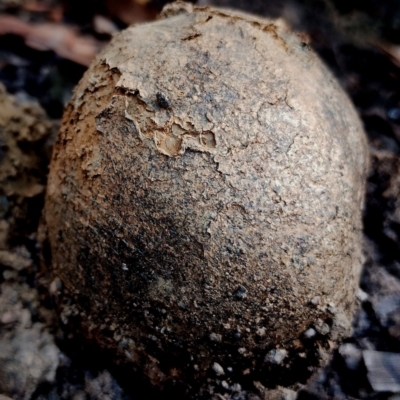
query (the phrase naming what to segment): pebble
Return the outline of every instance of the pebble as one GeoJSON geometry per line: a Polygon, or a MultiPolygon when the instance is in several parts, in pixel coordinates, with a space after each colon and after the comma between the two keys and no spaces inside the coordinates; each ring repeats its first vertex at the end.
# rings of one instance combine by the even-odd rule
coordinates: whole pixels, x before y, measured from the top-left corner
{"type": "Polygon", "coordinates": [[[387,327],[389,326],[392,314],[400,311],[400,294],[396,293],[397,294],[392,294],[376,299],[372,301],[373,308],[377,317],[382,325],[382,326],[387,327]]]}
{"type": "Polygon", "coordinates": [[[224,379],[221,383],[221,386],[226,389],[228,390],[229,389],[229,385],[224,379]]]}
{"type": "Polygon", "coordinates": [[[359,366],[362,359],[362,354],[361,350],[357,348],[354,344],[348,343],[342,345],[339,349],[339,353],[342,357],[348,369],[353,371],[358,369],[359,366]]]}
{"type": "Polygon", "coordinates": [[[58,293],[57,292],[61,290],[62,286],[62,283],[60,279],[59,278],[55,278],[50,284],[49,290],[50,294],[54,295],[58,293]]]}
{"type": "Polygon", "coordinates": [[[320,305],[321,301],[321,300],[320,296],[315,296],[311,301],[311,305],[312,303],[315,307],[316,306],[320,305]]]}
{"type": "Polygon", "coordinates": [[[312,328],[310,328],[306,330],[304,334],[305,338],[309,339],[315,336],[316,334],[316,330],[312,328]]]}
{"type": "Polygon", "coordinates": [[[8,311],[1,315],[0,320],[1,323],[6,325],[14,322],[18,320],[18,316],[17,314],[10,311],[8,311]]]}
{"type": "Polygon", "coordinates": [[[212,368],[214,371],[218,376],[223,375],[225,374],[224,370],[221,365],[215,362],[214,363],[212,366],[212,368]]]}
{"type": "Polygon", "coordinates": [[[260,327],[262,328],[258,328],[256,332],[257,335],[261,337],[265,336],[267,332],[265,327],[260,327]]]}
{"type": "Polygon", "coordinates": [[[209,335],[209,339],[214,342],[221,342],[222,340],[222,335],[220,334],[212,333],[209,335]]]}
{"type": "Polygon", "coordinates": [[[400,119],[400,109],[395,107],[390,109],[389,109],[387,113],[388,117],[392,120],[396,120],[395,121],[400,119]]]}
{"type": "Polygon", "coordinates": [[[242,391],[242,388],[240,384],[239,383],[235,383],[231,385],[231,388],[232,392],[238,392],[242,391]]]}
{"type": "Polygon", "coordinates": [[[323,335],[327,335],[330,331],[330,327],[325,323],[322,320],[318,319],[315,323],[314,325],[315,329],[319,334],[323,335]]]}
{"type": "Polygon", "coordinates": [[[8,281],[12,280],[16,280],[18,277],[18,272],[14,270],[7,270],[3,271],[3,276],[4,280],[8,281]]]}
{"type": "Polygon", "coordinates": [[[264,360],[266,362],[273,364],[280,365],[284,359],[287,355],[287,351],[284,349],[273,349],[268,352],[264,360]]]}
{"type": "Polygon", "coordinates": [[[247,294],[247,288],[242,285],[240,285],[235,294],[235,297],[239,300],[241,300],[245,298],[247,294]]]}
{"type": "Polygon", "coordinates": [[[356,294],[357,299],[361,302],[365,302],[369,299],[369,295],[364,291],[360,288],[359,288],[356,294]]]}
{"type": "Polygon", "coordinates": [[[0,392],[11,396],[15,399],[30,399],[39,384],[44,383],[53,383],[56,377],[56,372],[59,360],[59,350],[55,345],[53,336],[46,332],[41,323],[35,323],[30,328],[19,325],[14,331],[12,336],[4,335],[0,337],[0,392]]]}
{"type": "Polygon", "coordinates": [[[33,264],[30,258],[27,258],[25,254],[22,255],[9,252],[9,251],[4,250],[0,250],[0,264],[18,271],[20,271],[29,267],[33,264]]]}

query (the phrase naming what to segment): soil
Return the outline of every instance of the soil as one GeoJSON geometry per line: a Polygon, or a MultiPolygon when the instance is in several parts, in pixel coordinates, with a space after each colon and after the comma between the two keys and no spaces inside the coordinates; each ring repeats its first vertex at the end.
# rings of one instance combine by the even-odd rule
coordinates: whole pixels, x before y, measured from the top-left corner
{"type": "MultiPolygon", "coordinates": [[[[294,372],[300,382],[287,388],[265,388],[262,383],[215,378],[215,370],[210,372],[210,384],[199,396],[218,399],[396,399],[400,390],[399,366],[389,369],[389,360],[400,353],[400,145],[400,61],[396,56],[396,42],[400,28],[400,6],[394,1],[379,2],[372,0],[361,3],[354,1],[281,1],[269,6],[263,1],[219,0],[212,4],[241,8],[265,16],[282,16],[295,28],[304,32],[304,37],[330,67],[352,99],[363,121],[370,145],[371,161],[364,216],[364,268],[357,297],[359,310],[353,322],[354,332],[336,352],[325,368],[316,371],[307,360],[294,372]],[[371,366],[371,357],[376,367],[382,359],[382,365],[377,373],[371,366]],[[376,382],[383,375],[383,382],[376,382]]],[[[112,361],[111,355],[103,352],[73,329],[73,316],[58,313],[57,300],[62,292],[62,283],[40,267],[41,252],[37,243],[37,228],[41,215],[49,158],[63,109],[85,68],[50,51],[31,50],[18,35],[0,35],[0,80],[12,97],[0,88],[0,384],[0,399],[114,399],[161,398],[166,397],[147,385],[143,380],[112,361]]],[[[15,16],[29,22],[42,23],[55,18],[54,8],[59,7],[62,11],[56,22],[60,24],[74,24],[79,31],[106,43],[109,35],[97,32],[92,16],[100,14],[106,17],[119,29],[125,24],[101,1],[72,2],[66,7],[55,1],[35,2],[48,7],[31,10],[24,1],[0,1],[0,13],[15,16]]],[[[316,357],[325,357],[324,351],[311,347],[316,357]]],[[[162,4],[151,2],[142,7],[160,8],[162,4]]],[[[315,336],[324,334],[315,329],[315,336]]]]}

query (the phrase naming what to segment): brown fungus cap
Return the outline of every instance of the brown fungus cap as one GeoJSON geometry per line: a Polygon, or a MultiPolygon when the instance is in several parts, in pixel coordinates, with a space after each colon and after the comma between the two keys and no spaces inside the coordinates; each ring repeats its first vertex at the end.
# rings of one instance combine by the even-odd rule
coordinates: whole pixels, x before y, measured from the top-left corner
{"type": "Polygon", "coordinates": [[[51,164],[43,225],[47,233],[52,256],[51,267],[74,299],[82,319],[103,345],[119,350],[155,383],[172,380],[183,381],[201,377],[210,369],[220,376],[237,359],[264,357],[259,365],[285,352],[269,351],[301,337],[311,326],[319,327],[334,340],[348,332],[361,265],[361,213],[367,162],[366,140],[354,108],[329,71],[303,41],[281,24],[240,14],[179,3],[166,9],[163,20],[131,27],[117,35],[86,72],[67,107],[51,164]]]}

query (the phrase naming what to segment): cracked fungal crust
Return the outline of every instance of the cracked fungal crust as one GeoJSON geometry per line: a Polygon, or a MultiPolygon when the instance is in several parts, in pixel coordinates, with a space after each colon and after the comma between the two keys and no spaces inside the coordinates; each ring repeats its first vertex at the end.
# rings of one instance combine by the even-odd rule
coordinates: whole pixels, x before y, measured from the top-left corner
{"type": "Polygon", "coordinates": [[[160,21],[131,27],[117,35],[87,71],[66,110],[51,166],[44,217],[52,254],[52,268],[75,298],[79,311],[88,326],[106,345],[120,350],[156,382],[204,375],[215,361],[224,368],[242,356],[234,348],[245,348],[253,357],[297,338],[319,318],[326,319],[325,304],[333,305],[351,320],[361,263],[360,248],[361,213],[366,169],[366,143],[359,120],[350,102],[326,68],[300,39],[278,24],[208,8],[195,8],[181,3],[168,9],[160,21]],[[321,298],[319,307],[309,305],[313,298],[321,298]]]}

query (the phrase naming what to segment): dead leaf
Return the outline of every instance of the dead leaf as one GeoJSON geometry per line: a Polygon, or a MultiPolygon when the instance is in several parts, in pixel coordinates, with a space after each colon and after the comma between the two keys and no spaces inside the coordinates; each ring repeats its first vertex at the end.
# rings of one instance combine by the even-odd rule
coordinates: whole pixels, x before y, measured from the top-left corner
{"type": "Polygon", "coordinates": [[[83,65],[88,66],[102,47],[103,43],[98,41],[92,37],[80,35],[73,27],[65,25],[53,23],[35,24],[28,24],[12,16],[4,15],[0,15],[0,35],[9,34],[14,34],[23,37],[27,45],[35,49],[45,51],[52,50],[62,57],[83,65]]]}
{"type": "Polygon", "coordinates": [[[389,57],[396,66],[400,67],[400,46],[382,42],[376,42],[373,42],[373,46],[377,48],[381,51],[388,55],[389,57]]]}
{"type": "Polygon", "coordinates": [[[148,6],[149,0],[106,0],[105,4],[110,14],[123,22],[128,25],[135,23],[139,23],[144,22],[151,21],[155,19],[158,13],[156,9],[148,6]]]}

